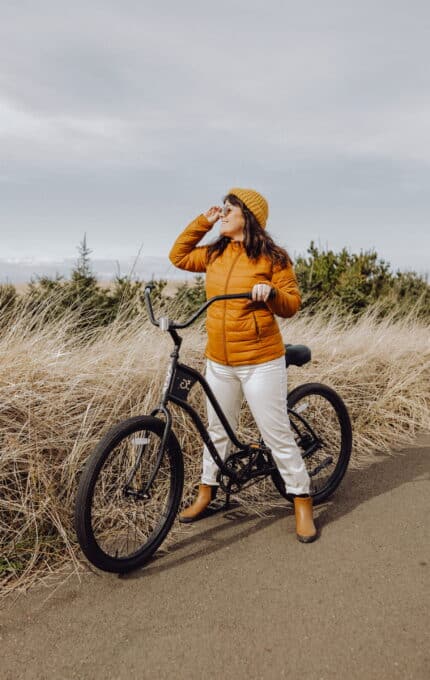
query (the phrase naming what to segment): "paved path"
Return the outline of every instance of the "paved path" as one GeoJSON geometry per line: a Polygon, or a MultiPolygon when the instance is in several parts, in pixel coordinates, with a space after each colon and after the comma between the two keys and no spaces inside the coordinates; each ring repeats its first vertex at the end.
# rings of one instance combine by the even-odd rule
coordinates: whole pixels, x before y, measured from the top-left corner
{"type": "Polygon", "coordinates": [[[169,555],[156,559],[144,570],[126,578],[89,574],[80,585],[75,581],[59,588],[47,601],[48,591],[33,592],[0,613],[1,680],[39,678],[82,679],[186,678],[261,679],[300,678],[306,680],[430,679],[430,648],[429,625],[430,597],[429,467],[430,436],[417,447],[359,471],[349,471],[332,502],[318,509],[320,540],[308,546],[295,541],[292,511],[278,511],[266,520],[238,511],[218,515],[193,526],[169,555]]]}

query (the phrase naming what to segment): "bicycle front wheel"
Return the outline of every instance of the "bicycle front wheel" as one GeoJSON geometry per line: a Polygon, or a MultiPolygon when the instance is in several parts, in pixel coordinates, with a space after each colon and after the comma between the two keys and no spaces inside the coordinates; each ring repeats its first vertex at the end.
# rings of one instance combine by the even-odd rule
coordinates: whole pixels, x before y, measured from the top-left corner
{"type": "Polygon", "coordinates": [[[178,511],[183,489],[183,459],[180,447],[175,435],[171,433],[162,451],[161,445],[165,424],[162,420],[148,416],[138,416],[121,422],[106,434],[86,463],[79,482],[75,510],[75,526],[79,543],[85,555],[93,565],[108,572],[125,573],[143,565],[159,547],[167,535],[178,511]],[[152,484],[147,488],[152,477],[152,484]]]}
{"type": "MultiPolygon", "coordinates": [[[[308,383],[299,386],[290,392],[287,399],[288,412],[293,433],[300,450],[310,477],[310,494],[315,505],[324,501],[336,490],[345,474],[350,458],[352,446],[352,430],[348,411],[342,399],[331,387],[318,383],[308,383]]],[[[272,475],[272,479],[279,492],[289,500],[283,480],[277,470],[272,475]]]]}

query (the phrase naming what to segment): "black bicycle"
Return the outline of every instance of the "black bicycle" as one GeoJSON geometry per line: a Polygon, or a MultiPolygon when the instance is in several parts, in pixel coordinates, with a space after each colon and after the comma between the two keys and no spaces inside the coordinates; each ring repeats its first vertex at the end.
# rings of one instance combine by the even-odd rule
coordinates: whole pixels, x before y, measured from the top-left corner
{"type": "MultiPolygon", "coordinates": [[[[177,323],[165,317],[155,320],[150,295],[152,287],[149,283],[145,289],[145,302],[151,322],[170,335],[174,344],[162,391],[160,403],[150,414],[125,419],[107,432],[87,461],[80,477],[75,508],[75,525],[80,546],[90,563],[107,572],[125,573],[144,565],[165,539],[177,514],[182,497],[184,477],[184,467],[182,450],[172,428],[172,416],[168,406],[169,401],[182,408],[190,417],[219,468],[218,483],[228,498],[269,475],[281,495],[290,500],[269,449],[261,438],[246,442],[238,439],[205,379],[197,370],[178,361],[182,339],[176,330],[190,326],[214,301],[252,297],[250,293],[219,295],[208,300],[184,323],[177,323]],[[220,419],[233,445],[231,454],[222,461],[198,413],[188,402],[190,392],[196,383],[200,384],[220,419]]],[[[311,493],[314,505],[326,501],[339,485],[347,469],[352,447],[352,430],[347,408],[340,397],[331,387],[318,383],[307,383],[297,387],[288,394],[287,405],[291,426],[311,479],[311,493]]],[[[286,364],[301,366],[311,360],[310,348],[302,345],[286,345],[286,364]]]]}

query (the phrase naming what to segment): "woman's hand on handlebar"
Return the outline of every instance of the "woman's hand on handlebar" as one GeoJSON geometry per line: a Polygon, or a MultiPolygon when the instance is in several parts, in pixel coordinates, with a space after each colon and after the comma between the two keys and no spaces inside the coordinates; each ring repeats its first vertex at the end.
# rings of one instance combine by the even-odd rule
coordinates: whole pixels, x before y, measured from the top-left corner
{"type": "Polygon", "coordinates": [[[254,285],[251,292],[252,300],[257,301],[261,301],[266,302],[271,294],[273,289],[269,284],[259,283],[254,285]]]}
{"type": "Polygon", "coordinates": [[[205,216],[212,226],[213,226],[218,219],[222,216],[222,208],[218,206],[212,206],[209,210],[204,213],[205,216]]]}

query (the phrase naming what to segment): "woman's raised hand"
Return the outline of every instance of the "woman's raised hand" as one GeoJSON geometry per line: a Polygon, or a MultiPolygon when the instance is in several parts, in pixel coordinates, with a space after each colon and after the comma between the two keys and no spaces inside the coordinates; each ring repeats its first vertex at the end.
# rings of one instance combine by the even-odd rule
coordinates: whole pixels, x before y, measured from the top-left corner
{"type": "Polygon", "coordinates": [[[205,216],[213,227],[214,223],[221,217],[222,213],[222,208],[218,206],[212,206],[209,210],[204,213],[205,216]]]}

